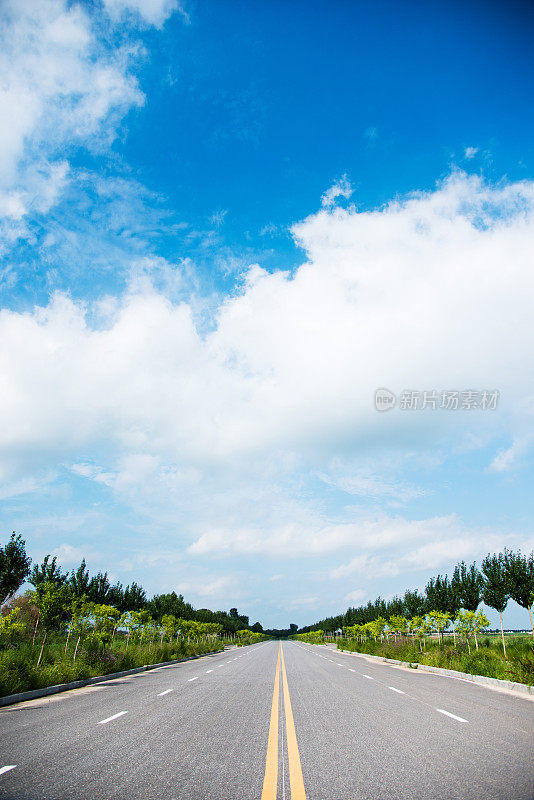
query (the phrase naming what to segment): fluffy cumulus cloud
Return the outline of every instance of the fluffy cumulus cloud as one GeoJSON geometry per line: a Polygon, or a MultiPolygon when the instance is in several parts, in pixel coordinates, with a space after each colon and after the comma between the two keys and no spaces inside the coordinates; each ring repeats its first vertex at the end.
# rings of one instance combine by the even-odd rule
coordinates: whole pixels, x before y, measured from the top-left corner
{"type": "Polygon", "coordinates": [[[0,374],[9,391],[0,395],[2,478],[16,487],[37,482],[42,472],[67,466],[78,477],[99,483],[140,509],[156,504],[180,513],[191,556],[235,554],[264,555],[322,554],[346,547],[383,548],[426,536],[429,549],[413,549],[394,569],[436,565],[447,552],[444,540],[457,542],[459,557],[472,552],[458,525],[433,519],[419,524],[393,517],[333,520],[300,500],[297,476],[313,465],[319,481],[350,496],[388,498],[403,505],[425,493],[400,479],[348,468],[352,460],[409,448],[423,453],[449,439],[448,448],[490,445],[506,429],[512,442],[507,449],[495,443],[493,469],[504,471],[523,450],[515,441],[531,438],[533,369],[531,355],[534,278],[530,259],[534,230],[534,186],[528,182],[493,186],[458,172],[432,192],[416,195],[375,210],[324,208],[294,227],[294,234],[308,258],[294,273],[268,273],[254,265],[244,274],[242,287],[219,304],[208,331],[198,331],[190,301],[171,300],[143,279],[115,302],[93,307],[58,294],[46,306],[24,313],[4,309],[0,314],[0,374]],[[373,407],[374,389],[385,385],[393,389],[499,389],[502,403],[495,412],[376,412],[373,407]],[[260,524],[254,507],[261,491],[264,508],[274,508],[260,524]]]}
{"type": "MultiPolygon", "coordinates": [[[[84,147],[95,153],[105,152],[116,137],[120,124],[129,110],[144,104],[144,96],[133,71],[144,53],[132,29],[114,38],[112,29],[105,38],[101,34],[103,26],[109,27],[110,18],[99,16],[98,6],[91,8],[64,0],[6,0],[0,7],[0,116],[6,123],[0,129],[0,235],[2,251],[6,252],[18,238],[32,235],[25,222],[29,215],[44,214],[60,199],[71,178],[69,157],[77,148],[84,147]]],[[[118,7],[136,9],[147,23],[160,24],[176,5],[162,0],[133,1],[110,4],[109,12],[118,7]]]]}
{"type": "Polygon", "coordinates": [[[104,0],[104,5],[111,18],[116,20],[131,15],[136,16],[148,23],[157,27],[161,27],[166,20],[174,11],[179,11],[187,19],[187,14],[182,5],[178,0],[104,0]]]}

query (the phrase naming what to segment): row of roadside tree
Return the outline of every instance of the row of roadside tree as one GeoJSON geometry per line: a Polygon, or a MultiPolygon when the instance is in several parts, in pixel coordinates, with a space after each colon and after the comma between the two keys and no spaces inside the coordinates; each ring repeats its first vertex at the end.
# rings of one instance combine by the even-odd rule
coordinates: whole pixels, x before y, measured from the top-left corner
{"type": "Polygon", "coordinates": [[[124,591],[119,583],[111,586],[106,572],[91,577],[84,562],[70,573],[63,572],[55,559],[49,556],[32,568],[21,537],[13,534],[7,544],[0,548],[0,694],[10,693],[129,668],[160,661],[222,649],[226,643],[245,644],[264,639],[260,624],[250,627],[248,617],[239,614],[235,608],[227,612],[204,609],[196,610],[175,592],[155,596],[149,600],[141,586],[132,582],[124,591]],[[15,595],[26,579],[34,587],[23,594],[15,595]]]}
{"type": "Polygon", "coordinates": [[[503,614],[511,598],[528,612],[533,636],[534,632],[532,609],[534,602],[534,552],[526,555],[519,551],[505,550],[499,554],[487,554],[479,569],[475,562],[468,566],[463,560],[455,568],[451,577],[441,574],[431,578],[426,585],[424,593],[408,589],[402,597],[396,596],[387,602],[380,597],[364,606],[349,607],[344,614],[323,619],[310,626],[301,628],[299,632],[305,634],[321,631],[328,633],[357,626],[365,626],[369,623],[384,624],[384,631],[388,626],[388,622],[394,619],[419,620],[415,625],[419,631],[422,626],[434,624],[440,613],[442,621],[448,619],[445,629],[456,619],[455,631],[476,623],[471,621],[477,618],[476,614],[482,602],[499,613],[503,647],[505,649],[503,614]]]}

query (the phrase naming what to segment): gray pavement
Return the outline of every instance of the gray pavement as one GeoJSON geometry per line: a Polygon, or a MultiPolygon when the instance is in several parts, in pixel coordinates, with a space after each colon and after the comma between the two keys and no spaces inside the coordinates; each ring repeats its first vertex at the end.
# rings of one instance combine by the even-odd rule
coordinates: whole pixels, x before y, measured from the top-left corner
{"type": "MultiPolygon", "coordinates": [[[[85,688],[0,709],[0,798],[15,800],[60,800],[64,798],[140,800],[244,800],[261,798],[278,646],[276,641],[230,651],[85,688]]],[[[286,642],[282,643],[307,800],[499,800],[534,800],[534,703],[530,699],[492,691],[484,687],[427,673],[400,669],[322,647],[286,642]]],[[[290,798],[289,771],[281,696],[278,798],[290,798]]]]}

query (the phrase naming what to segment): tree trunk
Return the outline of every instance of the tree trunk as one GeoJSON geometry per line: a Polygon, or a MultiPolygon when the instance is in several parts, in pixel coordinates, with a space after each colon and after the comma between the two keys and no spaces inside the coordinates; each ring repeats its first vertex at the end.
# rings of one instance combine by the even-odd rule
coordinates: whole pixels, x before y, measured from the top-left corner
{"type": "Polygon", "coordinates": [[[477,632],[475,628],[474,633],[475,642],[477,653],[479,649],[479,648],[477,636],[477,632]]]}
{"type": "Polygon", "coordinates": [[[76,658],[79,644],[80,643],[81,635],[79,635],[77,641],[76,645],[73,659],[73,663],[75,663],[76,658]]]}
{"type": "Polygon", "coordinates": [[[65,657],[66,657],[68,646],[69,641],[71,634],[71,630],[69,627],[65,648],[65,657]]]}
{"type": "Polygon", "coordinates": [[[506,661],[507,659],[506,648],[505,643],[502,614],[503,613],[499,612],[501,628],[502,641],[503,647],[504,657],[506,661]]]}
{"type": "Polygon", "coordinates": [[[532,634],[534,637],[534,625],[532,613],[532,609],[530,606],[528,609],[531,623],[532,630],[532,634]]]}
{"type": "Polygon", "coordinates": [[[469,653],[470,656],[471,654],[471,650],[470,645],[469,638],[467,635],[466,639],[469,653]]]}
{"type": "Polygon", "coordinates": [[[36,666],[38,668],[40,664],[43,653],[44,647],[46,641],[47,635],[47,631],[45,631],[45,633],[42,644],[38,660],[36,666]]]}
{"type": "Polygon", "coordinates": [[[35,642],[36,634],[38,626],[40,616],[39,613],[38,613],[34,630],[32,642],[32,649],[33,649],[35,642]]]}

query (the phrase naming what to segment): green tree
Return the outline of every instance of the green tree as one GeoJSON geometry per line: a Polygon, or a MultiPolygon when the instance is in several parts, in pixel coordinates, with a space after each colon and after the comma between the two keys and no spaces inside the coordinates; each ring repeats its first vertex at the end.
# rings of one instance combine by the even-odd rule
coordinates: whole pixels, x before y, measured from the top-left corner
{"type": "Polygon", "coordinates": [[[38,609],[40,622],[45,632],[40,653],[37,663],[37,668],[41,661],[45,643],[49,632],[53,630],[58,630],[68,617],[71,611],[72,599],[72,592],[70,587],[64,583],[59,584],[52,581],[47,581],[37,585],[35,593],[35,603],[38,609]]]}
{"type": "Polygon", "coordinates": [[[505,609],[510,596],[505,554],[492,555],[488,554],[482,563],[481,567],[484,579],[483,599],[485,604],[499,612],[504,657],[507,658],[502,615],[505,609]]]}
{"type": "Polygon", "coordinates": [[[0,645],[4,645],[12,646],[20,641],[25,632],[26,626],[24,622],[19,608],[15,607],[8,613],[0,617],[0,645]]]}
{"type": "Polygon", "coordinates": [[[534,624],[532,614],[532,606],[534,602],[534,553],[531,552],[529,556],[523,555],[521,551],[513,552],[505,550],[504,555],[505,569],[511,598],[522,607],[529,611],[532,633],[534,636],[534,624]]]}
{"type": "Polygon", "coordinates": [[[439,611],[450,615],[455,616],[460,607],[460,600],[447,575],[443,576],[439,575],[431,579],[425,587],[427,611],[439,611]]]}
{"type": "Polygon", "coordinates": [[[35,564],[29,576],[29,582],[35,587],[43,583],[53,583],[59,586],[65,584],[68,578],[68,574],[63,574],[60,568],[57,564],[57,556],[54,556],[50,562],[51,557],[49,553],[45,557],[41,565],[35,564]]]}
{"type": "Polygon", "coordinates": [[[8,542],[4,547],[0,546],[0,606],[12,595],[17,591],[24,582],[30,572],[31,559],[27,555],[25,549],[25,541],[18,535],[13,532],[8,542]]]}
{"type": "Polygon", "coordinates": [[[389,629],[394,635],[395,641],[396,641],[398,635],[404,635],[407,631],[407,621],[405,617],[401,615],[392,615],[389,619],[388,625],[389,629]]]}
{"type": "Polygon", "coordinates": [[[468,568],[463,560],[455,567],[451,581],[451,586],[459,601],[460,607],[470,611],[476,611],[482,599],[482,595],[484,584],[483,578],[475,563],[471,564],[468,568]]]}
{"type": "Polygon", "coordinates": [[[426,650],[426,635],[430,629],[430,625],[424,615],[417,615],[408,620],[408,628],[413,637],[418,640],[420,651],[421,653],[423,650],[423,643],[426,650]]]}
{"type": "Polygon", "coordinates": [[[90,577],[86,565],[85,559],[84,558],[76,571],[73,570],[68,580],[70,586],[75,596],[80,598],[84,595],[88,596],[90,581],[90,577]]]}
{"type": "Polygon", "coordinates": [[[404,613],[410,618],[418,616],[424,616],[425,610],[425,597],[417,592],[419,591],[406,590],[403,598],[404,608],[404,613]]]}
{"type": "Polygon", "coordinates": [[[388,622],[382,617],[377,617],[376,619],[366,624],[366,626],[375,639],[375,640],[382,636],[388,622]]]}
{"type": "Polygon", "coordinates": [[[451,622],[451,616],[447,613],[436,610],[434,610],[428,613],[428,620],[433,630],[434,630],[438,633],[440,644],[443,642],[443,633],[449,626],[451,622]]]}

